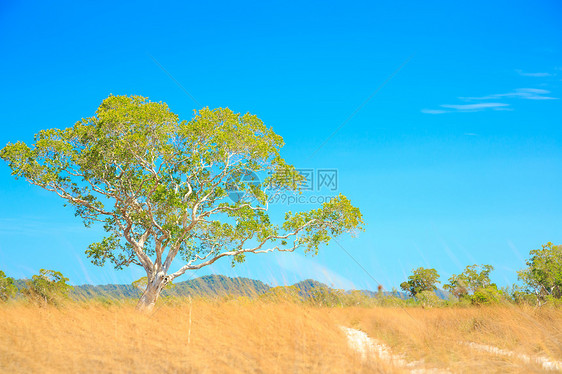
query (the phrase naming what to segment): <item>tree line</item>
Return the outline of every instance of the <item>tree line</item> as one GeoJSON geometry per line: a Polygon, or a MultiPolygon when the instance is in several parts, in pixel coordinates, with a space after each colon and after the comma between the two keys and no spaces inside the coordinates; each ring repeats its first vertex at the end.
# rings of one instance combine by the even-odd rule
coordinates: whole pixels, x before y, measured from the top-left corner
{"type": "MultiPolygon", "coordinates": [[[[524,303],[541,306],[545,304],[562,305],[562,245],[553,245],[550,241],[539,249],[530,251],[530,257],[526,262],[526,267],[518,272],[518,277],[522,284],[509,287],[500,288],[490,280],[490,274],[495,268],[491,265],[468,265],[461,274],[453,274],[443,286],[443,289],[449,293],[449,300],[442,300],[436,294],[440,277],[436,269],[422,267],[415,269],[405,282],[399,287],[411,297],[407,301],[400,298],[396,290],[391,293],[384,293],[381,285],[374,297],[361,291],[348,291],[333,289],[319,283],[318,285],[305,292],[294,286],[283,286],[271,288],[258,297],[265,301],[280,301],[303,302],[317,306],[349,306],[360,305],[364,306],[385,305],[389,306],[408,305],[436,306],[441,305],[474,305],[493,304],[505,302],[524,303]]],[[[41,305],[60,305],[73,287],[67,284],[68,279],[59,272],[51,270],[41,269],[39,274],[25,281],[25,286],[20,293],[30,300],[41,305]]],[[[18,291],[13,278],[7,276],[0,270],[0,300],[5,301],[16,295],[18,291]]]]}
{"type": "MultiPolygon", "coordinates": [[[[64,277],[62,273],[54,270],[40,269],[39,275],[33,275],[31,279],[25,281],[25,286],[21,289],[21,294],[30,300],[40,305],[60,305],[63,300],[67,297],[68,293],[73,287],[67,283],[69,279],[64,277]]],[[[0,270],[0,300],[4,302],[13,297],[18,293],[18,289],[13,278],[6,276],[4,272],[0,270]]]]}
{"type": "MultiPolygon", "coordinates": [[[[490,274],[495,268],[491,265],[468,265],[461,274],[453,274],[443,286],[444,290],[448,291],[453,298],[460,301],[465,301],[475,304],[484,304],[497,303],[503,301],[524,302],[539,305],[549,302],[558,304],[562,302],[562,245],[557,245],[549,242],[540,249],[530,250],[530,257],[526,262],[526,267],[518,272],[518,278],[523,285],[516,284],[511,287],[500,288],[490,280],[490,274]]],[[[435,303],[436,298],[435,291],[438,287],[440,277],[436,269],[419,267],[413,270],[407,280],[399,286],[412,297],[426,303],[435,303]]]]}

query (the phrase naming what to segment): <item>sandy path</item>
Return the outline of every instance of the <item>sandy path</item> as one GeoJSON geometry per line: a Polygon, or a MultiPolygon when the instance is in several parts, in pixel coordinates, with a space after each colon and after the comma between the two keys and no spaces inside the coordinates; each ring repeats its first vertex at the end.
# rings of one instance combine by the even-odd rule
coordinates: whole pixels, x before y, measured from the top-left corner
{"type": "MultiPolygon", "coordinates": [[[[401,355],[392,354],[390,347],[368,336],[365,332],[355,329],[341,326],[348,339],[348,343],[350,347],[359,353],[364,360],[374,357],[392,365],[408,370],[412,373],[451,373],[448,370],[423,368],[423,361],[413,361],[409,362],[401,355]]],[[[527,364],[534,363],[541,365],[543,369],[562,372],[562,362],[539,356],[533,356],[522,354],[488,345],[481,344],[470,342],[459,342],[475,350],[491,353],[498,356],[511,357],[518,359],[527,364]]]]}
{"type": "Polygon", "coordinates": [[[494,354],[498,356],[513,357],[522,361],[525,363],[536,363],[542,366],[545,370],[562,371],[562,362],[560,361],[552,360],[548,358],[540,356],[531,356],[524,354],[518,353],[488,345],[474,343],[472,342],[466,342],[462,343],[475,350],[483,351],[488,352],[494,354]]]}
{"type": "Polygon", "coordinates": [[[375,356],[379,359],[398,367],[404,368],[412,373],[436,373],[451,373],[447,370],[437,369],[429,369],[423,368],[423,361],[414,361],[408,362],[403,356],[399,355],[393,354],[388,346],[368,336],[365,332],[355,329],[345,327],[341,327],[346,334],[350,347],[361,354],[362,358],[365,359],[375,356]]]}

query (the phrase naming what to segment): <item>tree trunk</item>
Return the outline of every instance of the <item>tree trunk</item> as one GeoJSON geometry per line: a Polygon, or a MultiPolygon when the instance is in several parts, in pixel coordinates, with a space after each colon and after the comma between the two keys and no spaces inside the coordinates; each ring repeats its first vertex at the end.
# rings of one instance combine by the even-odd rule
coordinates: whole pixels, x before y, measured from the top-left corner
{"type": "Polygon", "coordinates": [[[162,290],[166,284],[165,278],[161,275],[156,275],[152,280],[148,282],[147,286],[137,304],[136,309],[143,312],[149,312],[153,309],[156,302],[157,301],[162,290]]]}

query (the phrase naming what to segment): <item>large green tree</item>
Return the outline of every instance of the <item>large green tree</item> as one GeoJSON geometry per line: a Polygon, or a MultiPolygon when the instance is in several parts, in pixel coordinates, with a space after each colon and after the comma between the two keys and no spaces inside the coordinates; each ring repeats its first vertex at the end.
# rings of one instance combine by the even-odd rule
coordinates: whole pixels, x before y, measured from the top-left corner
{"type": "Polygon", "coordinates": [[[138,304],[139,309],[151,309],[165,286],[187,271],[198,269],[211,264],[223,257],[232,256],[233,262],[242,262],[246,253],[262,253],[274,251],[293,251],[298,248],[314,253],[333,237],[362,228],[363,222],[361,212],[342,194],[314,210],[302,212],[286,212],[283,223],[275,224],[268,214],[268,201],[279,188],[297,191],[302,177],[279,155],[284,140],[254,115],[234,113],[227,108],[198,110],[190,121],[181,121],[164,103],[150,102],[146,97],[111,96],[104,100],[93,117],[83,119],[70,128],[43,130],[36,135],[34,144],[30,146],[22,142],[8,145],[0,151],[0,155],[10,166],[14,175],[55,193],[72,206],[87,225],[100,221],[108,235],[100,241],[90,245],[86,252],[96,266],[109,262],[119,269],[132,264],[143,267],[147,275],[146,288],[138,304]],[[236,198],[229,199],[228,194],[234,184],[237,189],[236,198]],[[172,269],[172,265],[175,258],[182,258],[182,264],[172,269]],[[248,174],[269,177],[265,178],[244,178],[248,174]]]}
{"type": "Polygon", "coordinates": [[[519,278],[523,281],[530,291],[536,295],[539,303],[548,297],[562,298],[562,245],[557,245],[550,242],[542,246],[542,249],[530,250],[531,257],[526,261],[527,268],[518,272],[519,278]]]}
{"type": "Polygon", "coordinates": [[[496,287],[495,284],[492,284],[489,276],[491,272],[494,269],[492,265],[478,265],[474,264],[466,267],[462,273],[457,275],[453,275],[448,279],[449,283],[444,285],[443,289],[450,291],[455,296],[461,298],[473,294],[480,289],[485,289],[489,287],[496,287]]]}
{"type": "Polygon", "coordinates": [[[436,283],[440,283],[438,279],[440,277],[438,273],[435,269],[431,268],[428,269],[421,267],[420,268],[414,269],[412,275],[409,276],[407,281],[403,282],[400,286],[403,290],[407,292],[413,297],[425,291],[433,291],[437,289],[436,283]]]}

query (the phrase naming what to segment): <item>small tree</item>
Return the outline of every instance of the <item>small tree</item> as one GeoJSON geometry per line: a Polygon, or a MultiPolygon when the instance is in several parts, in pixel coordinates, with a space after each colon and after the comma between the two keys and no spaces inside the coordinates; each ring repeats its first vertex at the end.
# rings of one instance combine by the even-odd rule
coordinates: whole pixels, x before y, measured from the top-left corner
{"type": "Polygon", "coordinates": [[[493,285],[489,277],[490,272],[494,269],[492,265],[478,265],[474,264],[466,267],[462,273],[458,275],[453,275],[448,279],[449,283],[444,285],[443,288],[459,298],[474,294],[477,290],[487,288],[493,285]]]}
{"type": "Polygon", "coordinates": [[[4,272],[0,270],[0,301],[6,301],[17,293],[17,288],[14,283],[14,279],[10,277],[7,277],[4,272]]]}
{"type": "Polygon", "coordinates": [[[421,267],[413,270],[413,274],[408,277],[408,281],[404,282],[400,285],[401,289],[409,293],[412,297],[416,297],[416,295],[424,291],[435,291],[437,288],[436,284],[440,283],[438,279],[440,277],[436,270],[431,268],[427,269],[421,267]]]}
{"type": "Polygon", "coordinates": [[[166,285],[186,272],[207,266],[224,257],[231,257],[234,263],[243,262],[247,253],[264,253],[274,251],[293,251],[299,248],[314,254],[334,237],[362,228],[363,222],[361,213],[345,196],[339,195],[317,209],[306,212],[286,212],[283,224],[275,225],[268,214],[269,200],[280,188],[298,192],[304,178],[279,155],[284,140],[254,115],[235,113],[228,109],[200,109],[191,121],[182,121],[163,103],[151,102],[145,97],[111,96],[104,100],[93,117],[83,119],[70,128],[45,130],[36,135],[35,142],[31,147],[22,142],[8,145],[0,151],[0,156],[9,164],[13,175],[55,193],[74,207],[87,226],[100,221],[108,235],[99,242],[91,244],[86,252],[94,264],[102,266],[109,260],[118,270],[131,264],[141,266],[147,274],[146,287],[138,303],[138,309],[151,310],[166,285]],[[177,257],[183,260],[181,265],[172,265],[177,257]],[[247,178],[268,173],[268,178],[247,178]]]}
{"type": "Polygon", "coordinates": [[[512,286],[507,288],[505,294],[509,295],[514,303],[519,304],[527,304],[531,305],[536,303],[536,298],[534,294],[528,292],[528,289],[524,286],[517,284],[513,284],[512,286]]]}
{"type": "Polygon", "coordinates": [[[546,244],[542,245],[542,249],[530,250],[531,258],[526,261],[527,268],[518,272],[519,279],[523,281],[530,291],[535,294],[538,302],[540,303],[549,297],[558,299],[562,297],[562,245],[554,245],[550,241],[546,244]]]}
{"type": "Polygon", "coordinates": [[[438,306],[443,303],[441,299],[435,294],[434,290],[425,290],[421,292],[419,292],[416,296],[416,298],[422,306],[423,307],[429,307],[438,306]]]}
{"type": "Polygon", "coordinates": [[[485,287],[479,288],[472,294],[468,296],[472,304],[480,305],[487,304],[493,304],[501,302],[503,300],[507,300],[506,297],[507,296],[501,289],[500,291],[494,283],[485,287]]]}
{"type": "Polygon", "coordinates": [[[31,299],[39,302],[42,304],[49,304],[58,305],[63,298],[67,297],[68,292],[74,288],[67,284],[68,278],[65,278],[60,272],[52,270],[40,269],[39,275],[34,275],[30,281],[27,281],[27,287],[24,291],[24,294],[31,299]]]}

